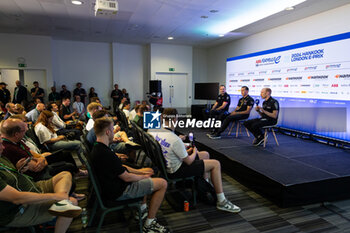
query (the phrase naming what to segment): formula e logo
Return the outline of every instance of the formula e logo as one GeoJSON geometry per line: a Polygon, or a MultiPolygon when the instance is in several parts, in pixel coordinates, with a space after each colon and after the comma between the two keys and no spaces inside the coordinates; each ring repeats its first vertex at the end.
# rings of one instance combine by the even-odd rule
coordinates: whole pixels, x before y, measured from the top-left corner
{"type": "Polygon", "coordinates": [[[157,112],[144,112],[144,114],[143,125],[144,129],[160,129],[161,127],[161,117],[160,119],[161,114],[157,109],[157,112]]]}
{"type": "Polygon", "coordinates": [[[267,65],[276,64],[280,63],[281,57],[282,56],[278,56],[276,57],[272,57],[264,58],[257,60],[256,59],[256,64],[254,65],[258,66],[267,65]]]}

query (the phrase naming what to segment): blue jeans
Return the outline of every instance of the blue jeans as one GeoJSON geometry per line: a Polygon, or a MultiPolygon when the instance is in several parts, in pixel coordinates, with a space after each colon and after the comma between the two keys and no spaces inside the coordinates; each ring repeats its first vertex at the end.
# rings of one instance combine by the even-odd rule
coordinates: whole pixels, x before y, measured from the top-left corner
{"type": "Polygon", "coordinates": [[[52,150],[57,150],[61,149],[70,150],[74,150],[78,152],[80,154],[82,151],[82,143],[80,141],[76,140],[69,141],[63,140],[48,145],[51,151],[52,150]]]}

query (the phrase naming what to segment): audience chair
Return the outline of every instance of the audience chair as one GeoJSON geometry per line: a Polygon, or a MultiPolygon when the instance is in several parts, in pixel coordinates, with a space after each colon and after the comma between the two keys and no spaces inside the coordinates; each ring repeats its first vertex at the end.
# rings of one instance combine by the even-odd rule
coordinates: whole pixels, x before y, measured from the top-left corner
{"type": "Polygon", "coordinates": [[[279,145],[274,129],[274,127],[277,125],[272,125],[270,126],[266,126],[262,127],[264,130],[264,145],[263,145],[265,149],[266,145],[268,136],[268,132],[271,131],[274,137],[275,141],[278,147],[279,145]]]}
{"type": "Polygon", "coordinates": [[[231,132],[236,122],[236,138],[237,138],[239,133],[242,134],[242,128],[243,126],[245,129],[248,137],[250,137],[250,136],[249,132],[247,128],[245,128],[244,125],[245,120],[239,120],[234,122],[233,122],[230,129],[228,133],[228,136],[232,135],[231,134],[231,132]]]}
{"type": "MultiPolygon", "coordinates": [[[[141,216],[141,206],[143,199],[143,197],[128,200],[120,201],[107,201],[102,199],[101,193],[101,189],[97,178],[95,175],[94,170],[90,165],[91,161],[83,155],[81,155],[84,164],[87,168],[89,175],[90,180],[93,186],[93,188],[96,198],[89,221],[88,226],[91,226],[95,216],[98,209],[102,211],[96,231],[98,233],[100,232],[105,216],[109,213],[115,211],[121,210],[127,207],[136,207],[140,216],[141,216]]],[[[140,217],[139,220],[139,232],[142,233],[142,218],[140,217]]]]}
{"type": "Polygon", "coordinates": [[[116,115],[121,124],[120,126],[122,130],[126,132],[127,133],[128,133],[129,125],[129,123],[126,117],[124,112],[122,110],[118,109],[117,108],[116,115]]]}
{"type": "Polygon", "coordinates": [[[147,149],[146,148],[146,153],[149,157],[154,165],[158,168],[161,176],[162,177],[167,180],[168,184],[176,184],[176,182],[183,181],[184,183],[188,180],[192,181],[192,185],[191,190],[192,188],[193,205],[194,207],[197,203],[197,198],[196,200],[197,193],[195,185],[195,176],[183,178],[172,179],[168,177],[166,169],[165,161],[160,144],[153,138],[153,136],[145,132],[143,134],[144,138],[144,142],[147,149]]]}

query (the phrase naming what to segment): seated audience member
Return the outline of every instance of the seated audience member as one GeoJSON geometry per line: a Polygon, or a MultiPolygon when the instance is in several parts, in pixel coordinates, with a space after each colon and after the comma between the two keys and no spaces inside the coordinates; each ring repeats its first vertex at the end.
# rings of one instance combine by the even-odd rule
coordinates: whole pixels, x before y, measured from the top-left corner
{"type": "Polygon", "coordinates": [[[15,104],[11,103],[7,103],[5,106],[7,110],[7,112],[4,117],[4,120],[8,119],[11,116],[17,114],[16,108],[15,104]]]}
{"type": "Polygon", "coordinates": [[[56,93],[56,87],[52,86],[54,87],[51,87],[51,91],[53,91],[49,94],[48,98],[50,102],[56,102],[60,100],[61,98],[60,99],[60,95],[57,91],[56,93]]]}
{"type": "Polygon", "coordinates": [[[127,119],[129,120],[130,110],[129,112],[130,108],[130,103],[129,101],[125,101],[123,104],[123,108],[122,109],[127,119]]]}
{"type": "Polygon", "coordinates": [[[77,113],[74,109],[73,113],[70,108],[70,102],[71,104],[70,98],[65,97],[65,98],[62,99],[62,103],[60,111],[60,117],[65,121],[74,121],[77,113]]]}
{"type": "Polygon", "coordinates": [[[208,135],[210,139],[220,139],[221,137],[221,133],[224,132],[231,122],[235,122],[241,120],[248,119],[252,108],[254,104],[254,100],[253,98],[249,96],[248,91],[249,93],[249,89],[246,85],[241,88],[241,92],[242,98],[239,99],[237,106],[234,111],[231,112],[225,119],[220,129],[216,129],[213,133],[208,135]]]}
{"type": "Polygon", "coordinates": [[[92,118],[93,113],[99,110],[102,110],[102,105],[100,103],[92,102],[94,103],[90,103],[87,107],[87,112],[89,113],[88,115],[89,119],[85,129],[88,131],[89,131],[93,128],[94,122],[92,118]]]}
{"type": "Polygon", "coordinates": [[[275,125],[278,122],[279,104],[277,100],[271,97],[271,92],[272,92],[270,88],[263,88],[261,91],[261,97],[265,100],[263,103],[263,107],[257,106],[256,105],[255,109],[259,114],[262,117],[258,118],[249,120],[244,122],[244,125],[255,137],[253,144],[254,146],[258,146],[264,142],[264,135],[262,131],[262,127],[267,126],[275,125]]]}
{"type": "Polygon", "coordinates": [[[93,148],[91,155],[91,163],[95,170],[101,186],[103,198],[106,200],[115,200],[120,201],[140,197],[144,197],[144,201],[141,207],[142,211],[142,216],[146,216],[147,213],[147,218],[143,227],[143,232],[170,232],[167,228],[158,223],[155,217],[164,197],[167,187],[167,182],[162,178],[149,178],[155,172],[150,168],[135,169],[123,165],[118,157],[110,150],[109,146],[113,141],[114,134],[113,131],[113,121],[104,117],[96,120],[94,126],[94,130],[97,136],[97,140],[93,148]],[[146,196],[148,195],[152,195],[148,211],[147,211],[146,196]]]}
{"type": "Polygon", "coordinates": [[[121,102],[119,106],[119,109],[122,110],[123,108],[124,101],[125,103],[127,100],[126,96],[125,98],[124,96],[121,100],[121,102]]]}
{"type": "Polygon", "coordinates": [[[51,153],[46,153],[42,154],[31,151],[24,141],[25,133],[28,129],[27,124],[20,119],[9,118],[11,119],[3,121],[1,125],[1,132],[3,136],[3,147],[4,145],[3,155],[5,156],[20,170],[19,164],[21,160],[30,158],[30,161],[28,163],[28,169],[26,174],[34,178],[35,181],[41,180],[48,179],[57,174],[63,171],[69,171],[73,175],[79,171],[74,160],[70,154],[64,156],[63,153],[51,155],[51,153]]]}
{"type": "Polygon", "coordinates": [[[129,120],[133,120],[136,115],[136,107],[140,105],[140,100],[139,102],[138,100],[134,102],[134,108],[130,111],[129,120]]]}
{"type": "MultiPolygon", "coordinates": [[[[68,172],[62,172],[48,180],[33,182],[25,175],[17,171],[16,167],[5,157],[1,156],[3,149],[2,140],[0,137],[0,222],[0,226],[13,227],[23,227],[36,225],[51,221],[57,216],[55,227],[55,233],[62,233],[66,232],[72,222],[72,218],[79,216],[82,210],[77,204],[77,199],[68,196],[72,185],[72,175],[68,172]]],[[[28,166],[25,166],[25,160],[21,160],[22,171],[25,172],[28,166]]]]}
{"type": "Polygon", "coordinates": [[[34,109],[30,111],[25,115],[27,118],[29,122],[31,122],[35,123],[37,120],[40,114],[44,109],[45,111],[45,105],[42,103],[38,103],[34,109]]]}
{"type": "Polygon", "coordinates": [[[153,130],[149,133],[160,143],[163,153],[166,163],[168,173],[170,178],[180,178],[192,176],[204,177],[206,172],[210,172],[212,182],[217,195],[218,202],[216,207],[220,210],[236,213],[240,212],[240,208],[226,199],[223,191],[221,175],[221,167],[219,161],[212,159],[196,160],[198,152],[195,146],[192,150],[192,154],[189,155],[182,140],[174,133],[174,125],[169,122],[175,123],[177,120],[177,113],[176,109],[168,108],[163,110],[162,117],[163,119],[170,128],[162,128],[159,130],[153,130]],[[162,141],[167,142],[166,144],[160,142],[162,141]]]}
{"type": "Polygon", "coordinates": [[[52,121],[54,116],[52,112],[45,110],[40,115],[37,121],[34,126],[34,130],[41,144],[46,144],[50,150],[55,150],[64,149],[77,151],[78,153],[82,153],[82,144],[80,141],[76,140],[70,140],[68,141],[64,135],[59,135],[58,137],[53,128],[52,121]]]}
{"type": "Polygon", "coordinates": [[[68,98],[71,99],[71,93],[68,89],[67,91],[66,85],[62,85],[62,90],[60,92],[60,96],[62,101],[64,98],[68,98]]]}
{"type": "Polygon", "coordinates": [[[79,129],[71,128],[67,129],[67,124],[69,124],[69,126],[73,126],[72,121],[64,121],[60,118],[57,104],[54,102],[52,102],[47,105],[47,110],[52,112],[54,116],[52,122],[53,127],[55,131],[58,135],[63,135],[74,134],[74,138],[78,140],[80,140],[80,135],[81,137],[82,133],[79,129]]]}
{"type": "Polygon", "coordinates": [[[151,107],[147,100],[142,100],[141,105],[145,105],[147,109],[147,111],[151,111],[151,107]]]}
{"type": "Polygon", "coordinates": [[[98,95],[95,91],[95,89],[96,88],[92,87],[91,86],[89,94],[89,98],[90,104],[92,102],[91,99],[91,98],[98,97],[98,95]]]}
{"type": "Polygon", "coordinates": [[[144,105],[140,105],[136,107],[136,115],[133,120],[138,126],[146,131],[143,126],[143,116],[145,111],[147,111],[147,107],[144,105]]]}
{"type": "MultiPolygon", "coordinates": [[[[133,150],[141,148],[140,147],[140,145],[129,140],[128,136],[127,135],[124,131],[120,131],[120,126],[118,130],[118,125],[114,126],[114,137],[113,142],[110,147],[114,152],[122,154],[127,154],[132,156],[130,157],[134,157],[134,152],[133,150]]],[[[91,146],[96,142],[96,135],[93,127],[88,133],[86,137],[91,146]]],[[[100,118],[104,117],[108,117],[108,112],[105,110],[99,110],[93,113],[93,121],[100,118]]]]}
{"type": "Polygon", "coordinates": [[[25,110],[23,105],[22,107],[22,105],[17,103],[16,105],[15,103],[16,113],[19,114],[26,115],[27,112],[25,110]]]}
{"type": "Polygon", "coordinates": [[[75,102],[73,104],[73,110],[78,114],[76,115],[78,119],[84,120],[84,116],[85,110],[84,104],[81,102],[80,97],[81,96],[75,96],[75,102]]]}

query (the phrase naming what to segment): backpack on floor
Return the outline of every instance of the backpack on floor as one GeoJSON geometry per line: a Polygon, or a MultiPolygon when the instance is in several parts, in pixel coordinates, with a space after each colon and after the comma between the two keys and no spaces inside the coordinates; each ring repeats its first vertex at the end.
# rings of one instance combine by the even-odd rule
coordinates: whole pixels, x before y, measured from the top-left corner
{"type": "Polygon", "coordinates": [[[210,205],[216,205],[217,200],[217,196],[214,187],[209,183],[202,177],[196,177],[195,183],[197,192],[197,196],[198,200],[210,205]]]}

